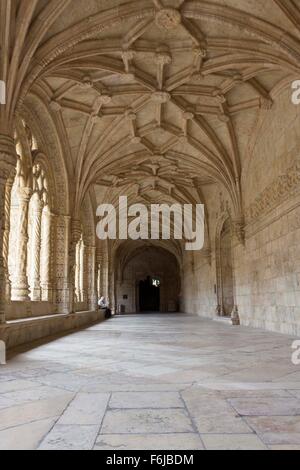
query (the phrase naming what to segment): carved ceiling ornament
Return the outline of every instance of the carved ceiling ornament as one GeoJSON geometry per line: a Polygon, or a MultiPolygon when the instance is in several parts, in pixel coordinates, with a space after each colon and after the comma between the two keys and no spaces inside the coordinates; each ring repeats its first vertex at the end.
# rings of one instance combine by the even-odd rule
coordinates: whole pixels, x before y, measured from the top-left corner
{"type": "Polygon", "coordinates": [[[175,9],[171,8],[163,8],[159,10],[158,10],[155,17],[155,21],[158,27],[165,30],[169,31],[177,28],[181,22],[181,16],[180,12],[175,9]]]}

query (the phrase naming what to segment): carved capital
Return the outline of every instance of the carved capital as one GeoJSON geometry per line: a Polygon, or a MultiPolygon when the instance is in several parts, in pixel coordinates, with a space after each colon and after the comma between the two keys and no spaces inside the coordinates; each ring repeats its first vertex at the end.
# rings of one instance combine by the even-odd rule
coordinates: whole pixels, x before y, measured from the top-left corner
{"type": "Polygon", "coordinates": [[[76,219],[73,219],[71,223],[71,231],[72,241],[75,245],[79,241],[82,233],[82,229],[80,220],[76,219]]]}
{"type": "Polygon", "coordinates": [[[236,219],[232,220],[232,228],[234,236],[235,236],[240,243],[244,245],[245,243],[245,224],[244,219],[240,218],[242,219],[236,219]]]}

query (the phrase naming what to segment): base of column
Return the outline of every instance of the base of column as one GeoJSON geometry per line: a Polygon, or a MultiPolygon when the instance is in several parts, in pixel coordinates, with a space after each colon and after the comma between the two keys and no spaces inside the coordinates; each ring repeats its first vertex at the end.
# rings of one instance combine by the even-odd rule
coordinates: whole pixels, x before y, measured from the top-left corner
{"type": "Polygon", "coordinates": [[[240,319],[239,315],[238,308],[239,307],[235,306],[232,313],[231,317],[232,323],[232,325],[239,326],[240,324],[240,319]]]}
{"type": "Polygon", "coordinates": [[[44,301],[52,302],[53,300],[53,285],[49,283],[42,283],[41,286],[41,300],[44,301]]]}
{"type": "Polygon", "coordinates": [[[41,301],[41,289],[39,283],[37,286],[33,285],[32,289],[31,290],[31,300],[34,301],[41,301]]]}
{"type": "Polygon", "coordinates": [[[29,301],[31,300],[29,294],[30,294],[29,289],[28,283],[23,281],[18,281],[13,283],[11,291],[11,300],[14,301],[29,301]]]}

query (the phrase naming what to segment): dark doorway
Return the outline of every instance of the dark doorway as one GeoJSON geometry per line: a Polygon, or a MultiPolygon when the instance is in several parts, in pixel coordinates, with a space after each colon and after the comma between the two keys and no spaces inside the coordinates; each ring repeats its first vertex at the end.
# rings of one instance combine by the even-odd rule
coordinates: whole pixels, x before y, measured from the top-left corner
{"type": "Polygon", "coordinates": [[[140,281],[139,286],[139,308],[141,312],[153,312],[160,311],[160,287],[156,281],[154,286],[152,278],[149,275],[146,280],[140,281]]]}

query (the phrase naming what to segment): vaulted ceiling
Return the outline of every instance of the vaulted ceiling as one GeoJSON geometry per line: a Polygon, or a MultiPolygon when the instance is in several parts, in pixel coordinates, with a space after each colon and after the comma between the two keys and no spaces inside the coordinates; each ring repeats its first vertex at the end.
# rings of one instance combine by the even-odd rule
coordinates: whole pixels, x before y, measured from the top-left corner
{"type": "Polygon", "coordinates": [[[74,207],[78,209],[87,191],[93,191],[97,202],[115,200],[119,194],[127,194],[132,201],[154,202],[175,201],[200,201],[204,199],[206,186],[218,183],[229,196],[236,216],[242,216],[241,177],[244,153],[260,112],[272,112],[277,92],[285,82],[300,74],[300,0],[218,0],[214,1],[154,0],[123,1],[111,0],[42,0],[18,1],[1,0],[1,21],[10,14],[15,19],[3,31],[2,44],[9,43],[14,35],[15,47],[11,56],[5,59],[2,48],[2,69],[8,78],[10,118],[21,108],[28,94],[37,95],[47,103],[65,146],[65,153],[74,186],[74,207]]]}

